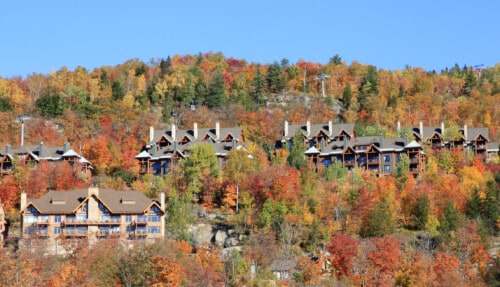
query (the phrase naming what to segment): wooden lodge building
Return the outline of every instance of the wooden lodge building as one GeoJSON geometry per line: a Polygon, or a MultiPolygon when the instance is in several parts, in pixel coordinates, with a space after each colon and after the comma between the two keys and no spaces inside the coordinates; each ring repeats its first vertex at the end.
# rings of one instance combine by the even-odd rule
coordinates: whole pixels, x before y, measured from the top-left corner
{"type": "MultiPolygon", "coordinates": [[[[409,128],[415,140],[409,141],[409,137],[406,133],[402,138],[384,138],[383,135],[375,136],[357,137],[354,128],[354,124],[333,124],[331,120],[325,124],[312,124],[308,121],[303,125],[291,125],[285,120],[281,146],[287,145],[291,150],[294,135],[298,132],[302,134],[307,149],[305,153],[306,160],[318,170],[326,168],[335,161],[341,162],[343,167],[349,170],[358,168],[374,172],[381,176],[393,173],[402,154],[406,154],[410,159],[409,172],[415,176],[424,171],[426,159],[425,149],[429,146],[433,149],[455,149],[470,150],[476,156],[482,157],[485,161],[496,160],[498,156],[498,142],[490,142],[488,128],[460,128],[461,137],[448,141],[444,137],[444,124],[439,127],[425,127],[421,124],[417,127],[409,128]]],[[[400,131],[400,126],[398,122],[398,131],[400,131]]]]}
{"type": "Polygon", "coordinates": [[[136,191],[119,191],[91,187],[84,189],[65,191],[50,191],[39,198],[27,198],[26,193],[22,193],[20,214],[21,218],[21,240],[28,241],[32,239],[43,239],[50,246],[58,246],[58,240],[86,239],[90,244],[96,240],[114,238],[128,240],[151,240],[164,238],[165,232],[165,196],[162,192],[159,199],[150,199],[140,192],[136,191]]]}
{"type": "Polygon", "coordinates": [[[12,148],[10,145],[6,145],[5,151],[0,151],[0,176],[11,174],[15,163],[25,165],[34,166],[38,165],[40,162],[45,161],[56,163],[64,161],[68,162],[75,168],[81,171],[87,179],[91,177],[92,165],[89,161],[72,149],[67,141],[63,146],[50,147],[41,142],[37,145],[29,146],[20,146],[16,148],[12,148]]]}
{"type": "Polygon", "coordinates": [[[221,128],[219,123],[217,122],[214,128],[198,128],[198,124],[194,122],[193,129],[181,130],[176,128],[174,123],[169,130],[154,130],[153,126],[150,129],[149,141],[135,158],[139,161],[139,174],[166,175],[172,167],[177,165],[180,160],[186,158],[189,154],[189,150],[194,144],[207,143],[212,146],[217,157],[219,168],[224,167],[226,157],[230,150],[234,148],[241,148],[244,141],[244,137],[241,128],[237,127],[227,128],[221,128]]]}

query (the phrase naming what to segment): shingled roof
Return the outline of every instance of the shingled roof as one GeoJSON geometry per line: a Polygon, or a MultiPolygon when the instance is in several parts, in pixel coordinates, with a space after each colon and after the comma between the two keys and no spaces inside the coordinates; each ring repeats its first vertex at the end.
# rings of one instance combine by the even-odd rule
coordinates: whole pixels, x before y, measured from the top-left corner
{"type": "Polygon", "coordinates": [[[150,199],[140,192],[136,191],[117,191],[109,189],[98,189],[97,193],[89,189],[78,189],[67,191],[56,191],[52,190],[39,198],[27,198],[26,205],[22,211],[28,207],[32,206],[37,209],[40,214],[73,214],[83,203],[87,201],[89,197],[93,196],[107,207],[112,214],[144,214],[153,204],[160,208],[161,206],[157,199],[150,199]]]}

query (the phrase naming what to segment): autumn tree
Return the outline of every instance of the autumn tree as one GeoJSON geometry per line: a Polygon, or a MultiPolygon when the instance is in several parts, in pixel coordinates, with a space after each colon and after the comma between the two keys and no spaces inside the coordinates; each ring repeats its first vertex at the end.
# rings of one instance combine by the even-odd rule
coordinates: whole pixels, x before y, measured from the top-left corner
{"type": "Polygon", "coordinates": [[[338,234],[333,236],[332,237],[328,249],[330,253],[330,258],[334,274],[338,281],[339,280],[344,277],[349,278],[352,274],[352,268],[354,261],[354,257],[357,256],[359,245],[359,241],[347,235],[343,234],[338,234]]]}
{"type": "Polygon", "coordinates": [[[287,164],[298,169],[302,168],[302,167],[306,166],[306,162],[304,152],[305,154],[306,148],[306,147],[304,143],[304,139],[302,133],[299,131],[297,131],[292,140],[292,145],[290,153],[287,158],[287,164]]]}

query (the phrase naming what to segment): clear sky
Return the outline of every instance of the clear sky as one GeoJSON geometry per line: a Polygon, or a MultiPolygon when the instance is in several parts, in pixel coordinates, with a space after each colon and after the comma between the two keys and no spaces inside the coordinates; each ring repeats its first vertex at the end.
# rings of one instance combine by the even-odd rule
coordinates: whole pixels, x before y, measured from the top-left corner
{"type": "Polygon", "coordinates": [[[25,76],[34,73],[49,73],[65,66],[72,70],[79,65],[91,71],[95,67],[117,65],[135,57],[147,62],[169,56],[215,52],[220,52],[229,57],[265,64],[286,58],[292,63],[302,60],[325,64],[337,53],[349,66],[354,61],[375,66],[381,69],[404,69],[406,65],[439,71],[455,64],[473,66],[482,64],[486,67],[500,63],[500,1],[492,0],[447,0],[393,1],[379,0],[341,1],[257,0],[249,1],[227,0],[216,1],[204,0],[149,1],[107,0],[17,0],[4,2],[0,7],[1,40],[0,45],[0,77],[25,76]]]}

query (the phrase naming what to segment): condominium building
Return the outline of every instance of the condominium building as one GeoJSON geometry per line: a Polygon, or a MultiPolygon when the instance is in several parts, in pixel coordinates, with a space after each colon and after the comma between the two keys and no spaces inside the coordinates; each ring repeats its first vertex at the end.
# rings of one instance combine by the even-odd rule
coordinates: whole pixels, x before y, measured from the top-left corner
{"type": "Polygon", "coordinates": [[[169,172],[171,168],[177,165],[179,161],[189,156],[189,151],[193,145],[202,143],[211,145],[218,160],[218,164],[221,169],[224,165],[225,159],[230,150],[234,148],[240,148],[244,141],[244,137],[241,128],[237,127],[225,128],[221,128],[218,121],[214,128],[199,128],[197,123],[193,123],[193,128],[184,130],[178,129],[174,123],[169,130],[155,130],[152,126],[150,129],[149,141],[135,158],[139,161],[139,174],[165,175],[169,172]]]}
{"type": "Polygon", "coordinates": [[[90,177],[93,168],[91,163],[81,155],[70,148],[70,144],[67,142],[62,146],[49,147],[41,141],[38,145],[26,146],[21,146],[14,148],[10,145],[6,145],[5,150],[0,152],[0,176],[12,174],[13,168],[15,164],[35,166],[39,164],[40,162],[45,161],[53,163],[63,162],[68,162],[73,168],[77,169],[86,177],[90,177]]]}
{"type": "Polygon", "coordinates": [[[165,231],[165,197],[163,192],[158,199],[150,199],[140,192],[136,191],[119,191],[90,187],[86,189],[82,189],[66,191],[50,191],[39,198],[28,198],[24,192],[21,196],[21,239],[45,239],[49,242],[54,242],[58,239],[87,239],[91,242],[101,239],[114,238],[134,240],[139,239],[160,239],[164,237],[165,231]]]}

